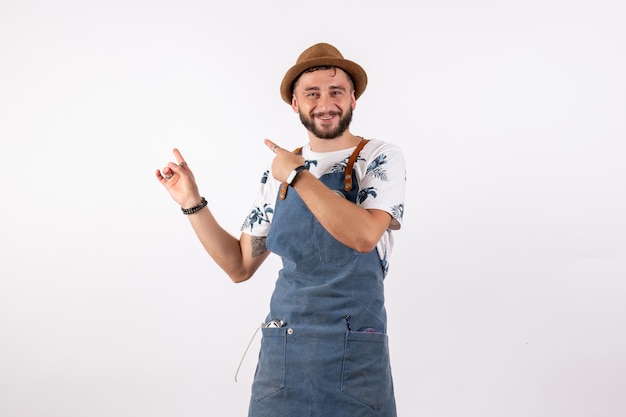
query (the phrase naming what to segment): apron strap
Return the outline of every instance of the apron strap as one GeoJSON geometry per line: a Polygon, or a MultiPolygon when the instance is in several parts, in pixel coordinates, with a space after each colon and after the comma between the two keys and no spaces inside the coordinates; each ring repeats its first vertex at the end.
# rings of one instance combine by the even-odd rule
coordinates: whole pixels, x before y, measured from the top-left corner
{"type": "MultiPolygon", "coordinates": [[[[344,190],[349,191],[352,189],[352,172],[353,166],[358,157],[360,152],[369,140],[367,139],[361,139],[349,159],[346,166],[344,174],[344,190]]],[[[286,197],[288,188],[288,184],[285,182],[283,182],[280,187],[279,194],[279,199],[283,201],[286,197]]],[[[295,154],[300,154],[303,147],[299,147],[292,152],[295,154]]]]}
{"type": "Polygon", "coordinates": [[[349,192],[352,188],[352,172],[353,166],[360,152],[369,140],[363,138],[359,143],[349,159],[345,169],[344,178],[344,190],[349,192]]]}

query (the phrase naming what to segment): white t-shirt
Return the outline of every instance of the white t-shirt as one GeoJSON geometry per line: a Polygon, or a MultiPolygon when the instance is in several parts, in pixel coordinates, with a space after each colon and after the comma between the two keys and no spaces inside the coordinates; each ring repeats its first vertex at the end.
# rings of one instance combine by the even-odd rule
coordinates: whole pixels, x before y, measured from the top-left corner
{"type": "MultiPolygon", "coordinates": [[[[356,204],[365,209],[376,209],[388,212],[393,218],[389,228],[383,235],[377,245],[377,250],[382,263],[386,266],[393,246],[391,230],[398,230],[401,226],[404,209],[404,199],[406,179],[405,161],[401,150],[395,145],[372,138],[363,148],[354,164],[359,190],[356,204]]],[[[261,186],[248,216],[241,227],[242,232],[255,236],[267,236],[270,228],[277,196],[281,183],[272,177],[269,169],[263,173],[261,180],[261,186]]],[[[309,144],[302,148],[302,154],[311,173],[317,178],[327,173],[336,172],[344,172],[349,158],[356,147],[337,151],[321,153],[312,151],[309,144]]]]}

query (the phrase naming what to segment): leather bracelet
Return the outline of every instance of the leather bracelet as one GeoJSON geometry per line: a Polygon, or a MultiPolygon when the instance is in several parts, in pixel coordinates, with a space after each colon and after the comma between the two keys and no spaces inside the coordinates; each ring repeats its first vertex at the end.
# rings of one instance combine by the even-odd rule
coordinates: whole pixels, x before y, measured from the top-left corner
{"type": "Polygon", "coordinates": [[[182,211],[184,215],[188,215],[193,214],[201,210],[205,207],[206,207],[208,203],[206,199],[203,197],[201,197],[201,202],[197,205],[190,208],[185,208],[181,207],[181,211],[182,211]]]}

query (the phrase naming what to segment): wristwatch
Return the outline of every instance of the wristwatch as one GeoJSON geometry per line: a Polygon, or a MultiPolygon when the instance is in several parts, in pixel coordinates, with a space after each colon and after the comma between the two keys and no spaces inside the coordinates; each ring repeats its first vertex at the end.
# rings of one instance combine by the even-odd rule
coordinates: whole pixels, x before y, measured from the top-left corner
{"type": "Polygon", "coordinates": [[[301,165],[296,168],[290,173],[285,182],[289,185],[291,185],[294,180],[299,173],[308,168],[304,165],[301,165]]]}

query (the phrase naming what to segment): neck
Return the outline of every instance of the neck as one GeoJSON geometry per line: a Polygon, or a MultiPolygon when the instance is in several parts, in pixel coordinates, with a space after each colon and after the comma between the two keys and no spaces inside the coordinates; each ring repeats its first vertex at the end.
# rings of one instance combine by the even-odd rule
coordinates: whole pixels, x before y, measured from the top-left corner
{"type": "Polygon", "coordinates": [[[312,151],[319,152],[330,152],[350,148],[356,146],[362,139],[362,137],[356,136],[347,131],[340,136],[334,139],[321,139],[309,132],[309,140],[312,151]]]}

